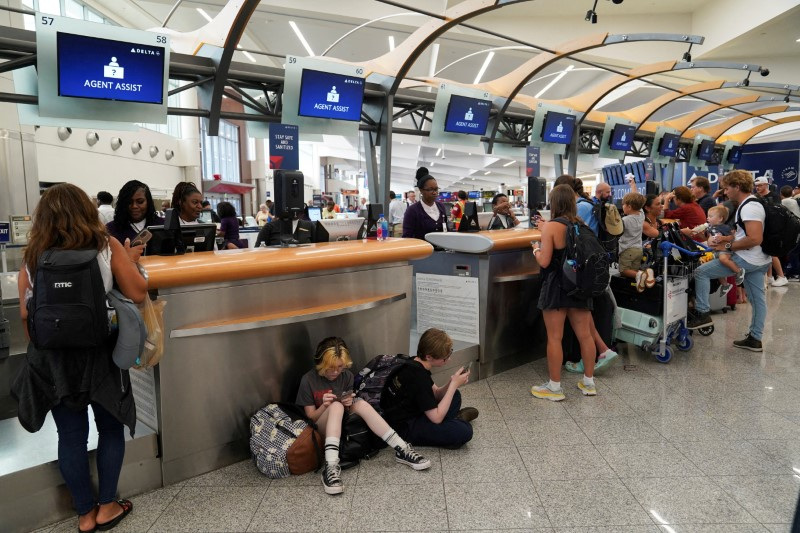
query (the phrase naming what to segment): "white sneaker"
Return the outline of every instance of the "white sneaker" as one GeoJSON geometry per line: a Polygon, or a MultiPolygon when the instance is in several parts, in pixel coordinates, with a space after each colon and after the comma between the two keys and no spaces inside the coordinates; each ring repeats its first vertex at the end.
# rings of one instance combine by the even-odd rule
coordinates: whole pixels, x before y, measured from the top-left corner
{"type": "Polygon", "coordinates": [[[788,285],[788,281],[786,277],[785,276],[781,276],[777,278],[772,282],[772,287],[780,287],[788,285]]]}

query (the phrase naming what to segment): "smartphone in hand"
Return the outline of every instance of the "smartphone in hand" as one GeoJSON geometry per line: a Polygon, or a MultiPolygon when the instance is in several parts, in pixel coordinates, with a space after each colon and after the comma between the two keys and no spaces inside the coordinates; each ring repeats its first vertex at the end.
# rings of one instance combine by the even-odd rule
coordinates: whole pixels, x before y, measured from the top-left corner
{"type": "Polygon", "coordinates": [[[146,228],[139,232],[133,240],[130,245],[132,247],[142,245],[146,245],[148,241],[152,238],[152,233],[146,228]]]}

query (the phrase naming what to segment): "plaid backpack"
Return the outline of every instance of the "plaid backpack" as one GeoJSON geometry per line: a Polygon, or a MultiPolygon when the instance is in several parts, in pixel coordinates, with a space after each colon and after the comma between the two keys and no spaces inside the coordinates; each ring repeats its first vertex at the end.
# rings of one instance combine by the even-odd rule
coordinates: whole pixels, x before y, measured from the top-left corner
{"type": "Polygon", "coordinates": [[[403,365],[410,364],[413,358],[409,356],[401,354],[395,355],[379,355],[370,360],[360,372],[354,377],[354,389],[358,397],[367,401],[378,413],[383,413],[380,405],[381,395],[387,382],[394,373],[400,369],[403,365]]]}
{"type": "Polygon", "coordinates": [[[301,407],[292,404],[274,403],[261,408],[250,420],[250,448],[257,468],[270,479],[286,478],[291,474],[302,474],[317,469],[323,464],[322,447],[322,439],[314,423],[304,415],[301,407]]]}

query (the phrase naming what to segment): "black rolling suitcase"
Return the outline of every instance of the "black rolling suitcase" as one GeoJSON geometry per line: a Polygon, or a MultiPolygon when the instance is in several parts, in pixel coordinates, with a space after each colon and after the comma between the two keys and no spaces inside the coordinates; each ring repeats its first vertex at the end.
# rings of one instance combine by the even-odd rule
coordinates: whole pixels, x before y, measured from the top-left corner
{"type": "MultiPolygon", "coordinates": [[[[612,343],[615,308],[616,307],[614,298],[606,292],[600,296],[593,298],[594,307],[592,314],[595,326],[604,342],[610,347],[612,343]]],[[[570,361],[577,362],[581,360],[580,346],[568,318],[565,322],[564,332],[562,340],[562,346],[564,362],[570,361]]]]}

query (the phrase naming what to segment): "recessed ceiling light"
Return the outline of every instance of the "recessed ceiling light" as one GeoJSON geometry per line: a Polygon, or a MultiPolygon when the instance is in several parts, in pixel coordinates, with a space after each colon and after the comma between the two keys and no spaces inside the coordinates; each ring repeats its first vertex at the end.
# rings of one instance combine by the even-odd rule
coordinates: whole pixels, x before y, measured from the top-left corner
{"type": "Polygon", "coordinates": [[[243,55],[248,58],[251,62],[256,63],[257,61],[255,57],[249,52],[247,51],[243,51],[243,55]]]}
{"type": "Polygon", "coordinates": [[[439,148],[436,153],[435,156],[439,156],[441,154],[442,150],[442,148],[439,148]]]}
{"type": "Polygon", "coordinates": [[[486,175],[488,175],[492,172],[488,171],[487,171],[483,174],[486,175]]]}
{"type": "Polygon", "coordinates": [[[307,41],[294,21],[289,21],[289,24],[305,49],[310,56],[315,56],[315,54],[307,41]]]}
{"type": "Polygon", "coordinates": [[[472,156],[472,153],[468,153],[468,156],[472,156]]]}
{"type": "Polygon", "coordinates": [[[511,165],[516,163],[516,161],[509,161],[509,162],[503,165],[503,167],[507,167],[511,165]]]}
{"type": "Polygon", "coordinates": [[[562,71],[555,76],[553,80],[550,82],[541,90],[533,97],[539,98],[546,92],[555,85],[570,71],[574,68],[574,65],[569,65],[562,71]]]}
{"type": "Polygon", "coordinates": [[[206,11],[201,8],[196,8],[197,12],[208,22],[212,22],[212,17],[210,17],[206,11]]]}
{"type": "Polygon", "coordinates": [[[388,38],[389,47],[390,51],[393,51],[395,48],[395,40],[393,35],[389,35],[388,38]]]}
{"type": "Polygon", "coordinates": [[[492,60],[496,52],[493,51],[488,54],[478,73],[477,74],[473,84],[478,84],[492,60]]]}

